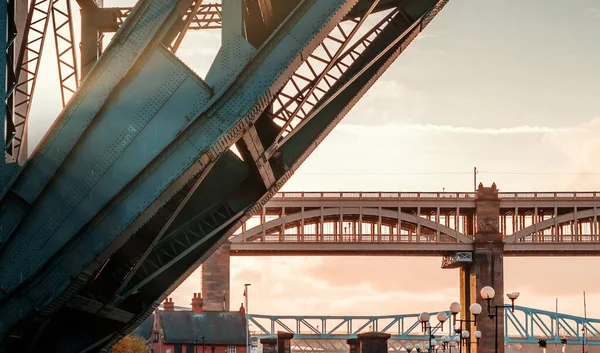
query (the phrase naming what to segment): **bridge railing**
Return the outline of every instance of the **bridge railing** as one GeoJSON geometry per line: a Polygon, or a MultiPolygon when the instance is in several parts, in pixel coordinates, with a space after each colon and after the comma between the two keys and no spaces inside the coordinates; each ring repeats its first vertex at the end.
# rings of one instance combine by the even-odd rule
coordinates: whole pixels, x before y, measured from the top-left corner
{"type": "Polygon", "coordinates": [[[272,199],[392,199],[462,199],[475,199],[475,193],[463,192],[462,193],[458,192],[281,192],[274,195],[272,199]]]}
{"type": "MultiPolygon", "coordinates": [[[[421,330],[421,325],[417,314],[378,316],[319,316],[269,315],[249,314],[249,321],[255,336],[266,336],[273,335],[278,331],[286,331],[294,334],[297,339],[321,339],[330,340],[351,338],[362,332],[373,331],[388,333],[396,340],[418,341],[426,339],[421,330]]],[[[539,339],[547,339],[549,343],[560,343],[560,339],[566,339],[570,344],[581,343],[582,337],[582,328],[586,326],[586,340],[589,344],[600,345],[600,319],[586,318],[520,306],[515,306],[515,312],[505,310],[505,343],[535,343],[539,339]]],[[[454,330],[449,319],[442,328],[437,328],[431,333],[435,335],[449,334],[454,330]]],[[[429,314],[435,317],[436,311],[429,314]]]]}
{"type": "MultiPolygon", "coordinates": [[[[302,199],[306,200],[329,199],[372,199],[395,200],[399,199],[404,200],[412,200],[416,199],[429,200],[447,199],[470,200],[474,200],[477,194],[473,192],[343,192],[282,192],[278,193],[273,196],[273,200],[295,200],[302,199]]],[[[549,200],[572,199],[600,199],[600,192],[501,192],[498,197],[503,200],[549,200]]]]}

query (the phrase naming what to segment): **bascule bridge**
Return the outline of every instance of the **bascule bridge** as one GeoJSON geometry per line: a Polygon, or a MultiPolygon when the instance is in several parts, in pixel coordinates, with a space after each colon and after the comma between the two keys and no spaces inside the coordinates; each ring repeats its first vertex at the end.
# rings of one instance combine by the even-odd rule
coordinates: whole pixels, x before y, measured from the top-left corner
{"type": "Polygon", "coordinates": [[[223,0],[219,4],[198,0],[140,0],[132,7],[105,7],[101,0],[77,0],[82,25],[77,29],[71,0],[7,0],[0,8],[3,91],[5,99],[0,136],[6,151],[0,164],[0,352],[96,352],[105,349],[141,324],[190,273],[206,260],[207,302],[221,304],[229,271],[227,262],[230,255],[290,254],[383,254],[444,256],[446,266],[463,266],[463,302],[473,301],[475,293],[487,277],[501,294],[502,255],[596,255],[597,237],[596,194],[501,194],[494,187],[473,193],[316,193],[276,194],[286,181],[390,66],[442,10],[449,0],[223,0]],[[28,126],[46,41],[54,41],[62,110],[35,150],[28,150],[28,126]],[[176,53],[190,30],[221,30],[221,47],[205,77],[198,76],[176,53]],[[260,218],[258,227],[247,228],[252,217],[260,218]],[[106,33],[115,33],[107,46],[102,39],[106,33]],[[75,33],[79,31],[82,43],[75,43],[75,33]]]}

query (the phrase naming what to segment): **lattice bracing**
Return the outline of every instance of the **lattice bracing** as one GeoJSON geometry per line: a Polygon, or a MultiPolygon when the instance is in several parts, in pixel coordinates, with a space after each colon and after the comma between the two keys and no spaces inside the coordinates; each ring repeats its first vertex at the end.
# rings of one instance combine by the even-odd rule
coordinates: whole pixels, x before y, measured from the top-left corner
{"type": "Polygon", "coordinates": [[[20,49],[17,69],[16,74],[17,83],[12,93],[14,97],[14,110],[12,116],[7,116],[7,119],[12,119],[14,125],[15,133],[12,142],[12,152],[9,148],[8,153],[17,161],[24,143],[23,139],[26,138],[27,122],[35,89],[43,50],[46,37],[46,32],[52,6],[52,0],[32,0],[29,7],[29,12],[27,22],[25,28],[23,45],[20,49]]]}
{"type": "Polygon", "coordinates": [[[63,108],[68,101],[79,87],[79,80],[76,51],[75,52],[74,31],[72,17],[71,5],[69,0],[52,0],[52,13],[53,31],[55,42],[55,47],[58,66],[62,104],[63,108]]]}
{"type": "MultiPolygon", "coordinates": [[[[192,20],[189,27],[190,30],[211,29],[219,29],[222,25],[222,11],[220,3],[203,3],[200,0],[200,4],[195,11],[193,6],[182,20],[187,21],[191,16],[192,20]]],[[[114,7],[116,8],[108,8],[117,12],[116,20],[118,25],[122,24],[128,16],[131,9],[130,7],[114,7]]]]}
{"type": "Polygon", "coordinates": [[[353,18],[337,26],[309,56],[276,97],[273,102],[273,121],[282,128],[274,142],[267,150],[266,157],[271,157],[275,150],[284,143],[293,135],[293,131],[313,118],[324,106],[331,97],[333,92],[338,89],[340,80],[351,66],[393,20],[398,13],[398,9],[391,10],[378,22],[369,27],[364,23],[377,5],[379,1],[374,1],[371,7],[360,18],[353,18]]]}
{"type": "MultiPolygon", "coordinates": [[[[416,314],[381,316],[283,316],[250,314],[251,335],[261,337],[274,335],[277,331],[292,332],[298,348],[309,346],[313,348],[318,340],[320,344],[333,345],[332,351],[340,347],[336,342],[344,342],[344,348],[346,339],[355,337],[362,332],[373,331],[384,332],[391,335],[390,348],[399,350],[408,344],[423,343],[428,339],[421,330],[421,325],[416,314]]],[[[586,318],[520,306],[515,306],[515,312],[505,310],[505,343],[537,343],[539,339],[546,339],[548,343],[560,343],[560,339],[567,339],[568,344],[581,344],[583,326],[587,328],[586,342],[591,345],[600,345],[600,319],[586,318]]],[[[455,335],[448,320],[442,328],[433,330],[433,334],[437,337],[444,335],[455,335]]],[[[431,312],[434,317],[438,312],[431,312]]],[[[489,318],[480,318],[484,320],[489,318]]]]}
{"type": "MultiPolygon", "coordinates": [[[[5,74],[5,108],[4,112],[6,121],[6,126],[4,138],[2,142],[4,148],[10,151],[9,155],[12,155],[12,150],[10,149],[16,132],[13,116],[13,105],[14,95],[10,93],[13,92],[17,83],[16,72],[18,69],[15,64],[15,52],[18,52],[18,47],[15,51],[15,41],[17,37],[17,30],[14,18],[15,10],[15,5],[13,0],[7,0],[5,8],[1,11],[5,11],[6,23],[6,42],[4,47],[5,53],[4,52],[6,76],[5,74]]],[[[4,166],[5,158],[0,165],[4,166]]]]}
{"type": "Polygon", "coordinates": [[[378,4],[376,0],[369,9],[359,18],[353,18],[346,22],[338,24],[335,28],[311,54],[299,69],[292,77],[276,98],[273,105],[273,118],[282,128],[277,139],[279,143],[281,138],[286,136],[308,116],[309,116],[348,68],[389,23],[395,14],[395,11],[391,11],[380,21],[358,39],[355,39],[365,21],[378,4]]]}

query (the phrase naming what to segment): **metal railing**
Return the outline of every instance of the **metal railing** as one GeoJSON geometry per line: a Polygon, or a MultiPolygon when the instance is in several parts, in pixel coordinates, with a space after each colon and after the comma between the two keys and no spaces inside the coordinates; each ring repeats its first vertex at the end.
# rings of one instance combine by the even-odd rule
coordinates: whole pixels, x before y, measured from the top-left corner
{"type": "MultiPolygon", "coordinates": [[[[425,200],[452,199],[463,200],[474,200],[477,194],[473,192],[281,192],[273,195],[273,200],[278,200],[301,199],[306,200],[329,199],[358,199],[365,200],[369,199],[398,200],[416,199],[425,200]]],[[[600,192],[501,192],[498,197],[502,200],[533,200],[584,199],[591,200],[600,199],[600,192]]]]}

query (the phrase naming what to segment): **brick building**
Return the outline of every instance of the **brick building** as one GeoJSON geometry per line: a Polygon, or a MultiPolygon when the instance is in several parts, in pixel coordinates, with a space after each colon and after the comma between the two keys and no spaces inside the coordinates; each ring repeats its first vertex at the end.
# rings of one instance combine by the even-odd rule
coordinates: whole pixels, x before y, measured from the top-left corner
{"type": "Polygon", "coordinates": [[[152,320],[152,328],[149,339],[153,353],[246,353],[246,327],[245,316],[242,311],[204,311],[201,294],[194,294],[192,301],[192,310],[176,311],[174,302],[169,297],[164,303],[164,310],[157,310],[154,314],[152,320]]]}

